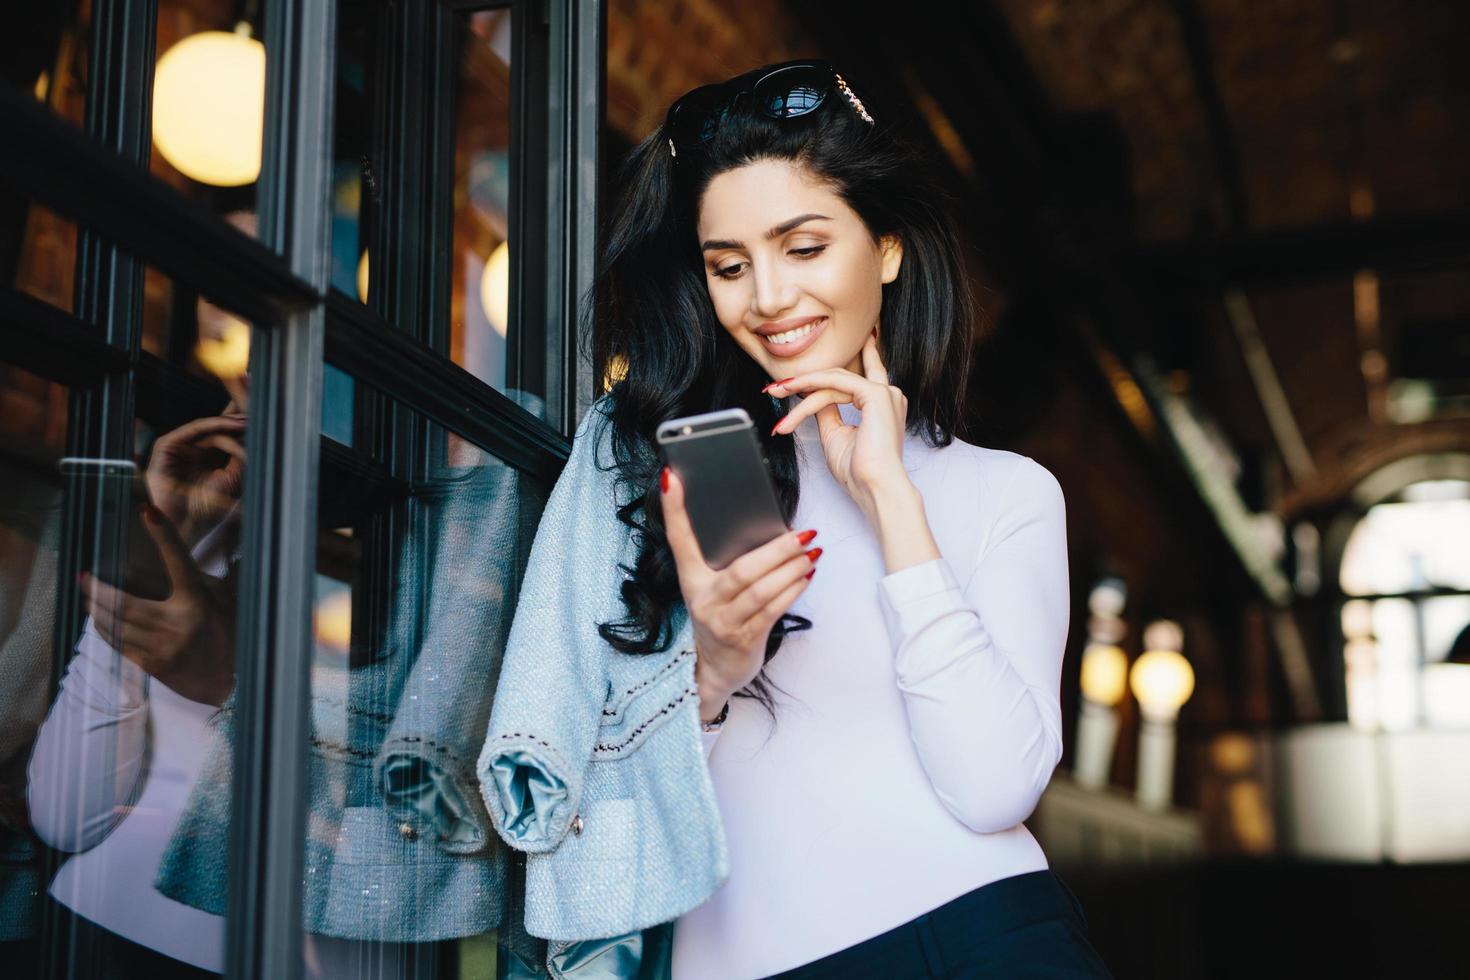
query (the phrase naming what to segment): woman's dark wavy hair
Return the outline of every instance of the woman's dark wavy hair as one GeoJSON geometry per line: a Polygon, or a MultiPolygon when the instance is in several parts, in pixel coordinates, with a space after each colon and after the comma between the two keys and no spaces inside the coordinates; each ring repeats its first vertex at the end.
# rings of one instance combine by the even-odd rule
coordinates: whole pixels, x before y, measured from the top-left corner
{"type": "MultiPolygon", "coordinates": [[[[665,418],[739,406],[749,412],[771,470],[788,527],[795,516],[800,490],[793,437],[769,435],[769,429],[795,402],[760,393],[769,378],[718,322],[709,294],[696,229],[698,203],[713,177],[763,159],[789,160],[824,182],[863,220],[875,246],[882,235],[898,234],[904,249],[897,279],[883,286],[879,337],[890,380],[909,398],[906,428],[936,447],[948,445],[962,425],[977,308],[962,259],[962,243],[950,217],[953,202],[923,156],[884,125],[864,122],[839,91],[834,91],[814,113],[776,121],[747,111],[726,118],[703,153],[681,153],[677,169],[662,125],[629,152],[615,175],[622,193],[610,211],[601,264],[586,304],[582,336],[595,338],[592,363],[602,370],[620,362],[627,370],[613,386],[608,406],[618,478],[633,491],[617,517],[631,527],[639,552],[620,589],[628,616],[599,626],[600,636],[623,653],[666,651],[673,638],[671,612],[683,599],[663,520],[658,477],[663,461],[653,434],[665,418]]],[[[774,625],[767,641],[765,663],[776,654],[786,634],[812,627],[809,619],[787,613],[774,625]]],[[[739,696],[755,698],[774,718],[773,685],[763,670],[739,696]]]]}

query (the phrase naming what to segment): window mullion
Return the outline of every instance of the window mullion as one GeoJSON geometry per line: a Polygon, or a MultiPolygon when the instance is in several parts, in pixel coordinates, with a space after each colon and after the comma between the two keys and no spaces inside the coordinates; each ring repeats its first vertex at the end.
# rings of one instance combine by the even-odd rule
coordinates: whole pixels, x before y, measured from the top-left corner
{"type": "MultiPolygon", "coordinates": [[[[247,466],[237,642],[236,735],[226,961],[229,976],[291,980],[302,971],[302,873],[308,792],[311,625],[316,550],[325,306],[320,300],[273,323],[256,324],[251,350],[251,466],[247,466]]],[[[328,281],[331,144],[321,136],[332,133],[336,0],[265,0],[263,7],[267,57],[265,132],[258,207],[262,240],[282,254],[291,270],[324,296],[328,281]]]]}

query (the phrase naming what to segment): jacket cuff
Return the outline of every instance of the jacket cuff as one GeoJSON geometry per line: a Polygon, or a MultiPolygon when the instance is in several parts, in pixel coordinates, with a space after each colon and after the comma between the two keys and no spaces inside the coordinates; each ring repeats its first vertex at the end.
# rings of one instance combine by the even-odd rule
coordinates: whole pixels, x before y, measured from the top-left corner
{"type": "Polygon", "coordinates": [[[376,759],[374,776],[389,812],[397,819],[418,823],[434,830],[442,851],[455,854],[474,854],[484,849],[490,835],[488,818],[477,782],[449,747],[443,745],[430,736],[398,734],[385,742],[376,759]]]}
{"type": "Polygon", "coordinates": [[[573,771],[550,744],[532,735],[515,733],[500,736],[487,742],[479,760],[478,773],[481,793],[495,830],[510,847],[526,852],[544,852],[554,850],[569,830],[576,800],[580,793],[581,771],[573,771]]]}

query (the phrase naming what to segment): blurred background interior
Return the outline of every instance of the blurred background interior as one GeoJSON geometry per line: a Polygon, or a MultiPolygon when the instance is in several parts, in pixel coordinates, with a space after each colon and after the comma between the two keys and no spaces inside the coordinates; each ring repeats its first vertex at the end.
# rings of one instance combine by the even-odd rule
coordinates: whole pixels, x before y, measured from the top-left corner
{"type": "Polygon", "coordinates": [[[620,368],[581,362],[572,325],[615,163],[686,89],[766,63],[814,55],[834,59],[875,114],[930,150],[957,193],[982,306],[968,441],[1033,455],[1066,492],[1074,611],[1062,680],[1066,754],[1029,825],[1083,902],[1095,945],[1118,977],[1470,977],[1470,393],[1470,7],[1459,0],[986,0],[956,4],[678,0],[335,0],[53,0],[3,14],[4,140],[0,201],[0,945],[25,976],[155,976],[165,966],[246,976],[535,976],[542,951],[518,930],[516,856],[450,846],[458,831],[392,794],[422,766],[390,747],[435,725],[405,717],[448,597],[475,597],[506,618],[537,515],[580,414],[620,368]],[[218,640],[118,658],[108,623],[74,583],[83,568],[101,579],[125,535],[128,465],[140,472],[192,555],[195,632],[218,640]],[[443,922],[413,906],[352,862],[391,864],[418,889],[484,888],[498,897],[493,919],[443,922]],[[204,888],[182,854],[207,779],[221,780],[217,865],[254,869],[243,882],[204,888]],[[205,647],[261,668],[241,683],[238,733],[218,736],[205,647]],[[466,540],[498,549],[494,567],[424,585],[466,540]],[[294,764],[258,762],[279,719],[301,739],[294,764]],[[463,522],[454,504],[464,486],[502,503],[463,522]],[[306,840],[304,864],[263,844],[283,832],[306,840]],[[315,498],[305,524],[251,525],[315,498]],[[360,888],[366,899],[343,926],[339,890],[360,888]],[[298,594],[270,587],[281,568],[296,569],[298,594]],[[112,459],[106,475],[61,458],[112,459]]]}

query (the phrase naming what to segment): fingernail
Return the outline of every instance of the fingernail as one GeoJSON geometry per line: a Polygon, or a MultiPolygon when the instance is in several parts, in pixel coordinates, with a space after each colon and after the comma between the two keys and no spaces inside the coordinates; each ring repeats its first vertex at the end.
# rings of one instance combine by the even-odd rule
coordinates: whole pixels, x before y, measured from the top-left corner
{"type": "Polygon", "coordinates": [[[87,577],[87,571],[81,571],[76,574],[75,578],[76,584],[80,585],[85,584],[87,577]]]}
{"type": "Polygon", "coordinates": [[[816,568],[814,568],[803,577],[810,580],[815,573],[816,568]]]}
{"type": "Polygon", "coordinates": [[[664,466],[661,471],[660,478],[661,488],[661,492],[667,493],[669,485],[669,470],[667,466],[664,466]]]}
{"type": "Polygon", "coordinates": [[[799,533],[798,537],[799,543],[804,546],[810,542],[818,533],[816,529],[810,529],[799,533]]]}
{"type": "Polygon", "coordinates": [[[788,416],[783,416],[773,427],[771,431],[771,435],[777,434],[777,429],[780,427],[781,423],[785,421],[788,416]]]}
{"type": "Polygon", "coordinates": [[[786,378],[771,382],[763,387],[762,392],[768,392],[770,388],[780,385],[783,385],[795,379],[794,376],[786,378]]]}
{"type": "Polygon", "coordinates": [[[822,547],[818,547],[806,551],[806,555],[814,562],[820,557],[823,551],[822,547]]]}
{"type": "Polygon", "coordinates": [[[143,508],[144,514],[147,519],[152,525],[157,526],[161,524],[162,514],[152,503],[144,503],[143,508]]]}

